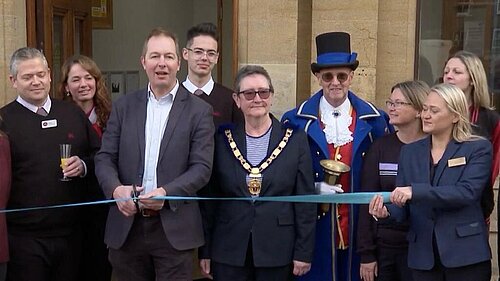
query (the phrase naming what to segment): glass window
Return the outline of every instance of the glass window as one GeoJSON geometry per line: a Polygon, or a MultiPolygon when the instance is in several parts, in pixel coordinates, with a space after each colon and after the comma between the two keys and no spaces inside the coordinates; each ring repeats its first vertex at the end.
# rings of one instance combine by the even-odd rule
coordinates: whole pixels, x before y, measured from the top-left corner
{"type": "Polygon", "coordinates": [[[56,93],[57,92],[56,88],[60,80],[61,71],[61,67],[63,63],[63,57],[64,43],[63,39],[64,35],[63,36],[64,30],[64,17],[59,15],[53,15],[53,39],[52,45],[53,49],[52,58],[52,62],[53,64],[51,68],[52,78],[52,82],[51,93],[56,93]]]}
{"type": "Polygon", "coordinates": [[[500,0],[419,0],[419,24],[418,61],[417,78],[432,85],[442,81],[443,68],[448,58],[457,51],[464,50],[472,52],[480,57],[485,68],[491,93],[498,108],[498,102],[500,95],[500,0]]]}
{"type": "Polygon", "coordinates": [[[83,39],[82,36],[84,35],[83,26],[84,26],[83,21],[82,19],[75,19],[74,26],[75,26],[74,31],[74,55],[81,54],[81,51],[83,39]]]}

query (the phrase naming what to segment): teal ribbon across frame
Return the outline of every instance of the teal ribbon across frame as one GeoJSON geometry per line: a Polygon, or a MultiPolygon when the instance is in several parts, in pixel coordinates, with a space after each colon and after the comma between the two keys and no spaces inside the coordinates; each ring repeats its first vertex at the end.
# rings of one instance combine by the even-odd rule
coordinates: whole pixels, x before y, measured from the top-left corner
{"type": "MultiPolygon", "coordinates": [[[[163,200],[202,201],[227,201],[231,200],[236,201],[247,201],[282,202],[305,203],[321,203],[344,204],[368,204],[375,194],[383,195],[384,202],[389,202],[390,192],[360,192],[356,193],[333,194],[327,195],[302,195],[286,196],[252,197],[200,197],[166,196],[159,196],[150,199],[163,200]]],[[[87,202],[33,207],[26,208],[8,209],[0,210],[0,213],[9,213],[18,212],[39,210],[72,207],[93,205],[106,204],[136,199],[138,198],[127,198],[125,199],[116,199],[106,200],[87,202]]]]}

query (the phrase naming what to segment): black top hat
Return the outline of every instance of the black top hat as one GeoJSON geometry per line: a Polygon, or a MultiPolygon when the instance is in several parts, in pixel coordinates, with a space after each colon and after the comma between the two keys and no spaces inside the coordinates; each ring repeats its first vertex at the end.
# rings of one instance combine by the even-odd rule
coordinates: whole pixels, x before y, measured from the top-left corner
{"type": "Polygon", "coordinates": [[[313,73],[317,73],[322,69],[336,67],[348,67],[354,70],[358,67],[360,61],[356,60],[357,54],[356,52],[351,53],[350,42],[350,34],[343,32],[330,32],[321,34],[316,37],[317,57],[317,63],[311,63],[311,69],[313,73]]]}

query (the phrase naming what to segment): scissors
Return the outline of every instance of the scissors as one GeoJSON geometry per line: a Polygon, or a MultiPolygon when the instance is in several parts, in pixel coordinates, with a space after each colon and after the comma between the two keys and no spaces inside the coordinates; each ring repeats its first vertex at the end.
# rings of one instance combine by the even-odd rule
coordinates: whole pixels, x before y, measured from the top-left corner
{"type": "Polygon", "coordinates": [[[140,194],[141,193],[137,191],[135,183],[134,185],[133,183],[132,188],[133,190],[131,194],[132,200],[133,201],[136,208],[137,212],[140,212],[139,201],[138,197],[140,194]]]}

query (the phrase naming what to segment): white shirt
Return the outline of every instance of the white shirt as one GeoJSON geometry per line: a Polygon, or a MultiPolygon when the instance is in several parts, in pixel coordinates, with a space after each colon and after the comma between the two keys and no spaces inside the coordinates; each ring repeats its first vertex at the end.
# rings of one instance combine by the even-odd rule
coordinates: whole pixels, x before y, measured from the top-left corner
{"type": "Polygon", "coordinates": [[[158,187],[157,178],[157,165],[159,157],[160,147],[163,137],[165,129],[167,125],[169,116],[179,85],[177,80],[176,84],[172,90],[166,95],[157,100],[151,88],[150,84],[148,84],[148,95],[147,114],[145,128],[145,150],[144,173],[142,185],[144,189],[143,193],[147,193],[158,187]]]}
{"type": "Polygon", "coordinates": [[[189,92],[194,93],[197,89],[201,89],[206,95],[210,95],[214,87],[214,83],[215,84],[211,76],[209,80],[203,87],[199,88],[195,85],[189,80],[189,77],[186,77],[186,79],[183,83],[183,85],[189,92]]]}
{"type": "MultiPolygon", "coordinates": [[[[19,103],[26,108],[35,113],[36,113],[39,107],[32,104],[23,99],[21,96],[18,96],[16,100],[19,103]]],[[[42,106],[47,113],[47,115],[50,111],[51,107],[51,100],[48,96],[47,98],[43,105],[42,106]]]]}
{"type": "Polygon", "coordinates": [[[88,118],[91,123],[91,124],[95,124],[97,121],[97,116],[95,106],[94,106],[91,111],[88,117],[88,118]]]}

